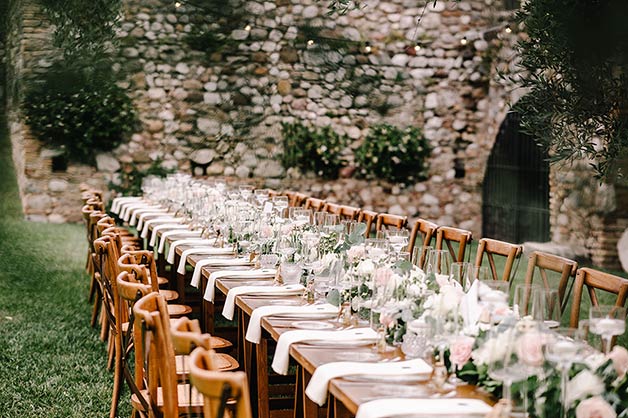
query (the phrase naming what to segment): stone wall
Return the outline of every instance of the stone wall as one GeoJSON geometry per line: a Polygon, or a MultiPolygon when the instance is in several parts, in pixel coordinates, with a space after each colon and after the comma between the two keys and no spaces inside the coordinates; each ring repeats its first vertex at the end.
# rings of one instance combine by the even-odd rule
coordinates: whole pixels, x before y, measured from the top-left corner
{"type": "MultiPolygon", "coordinates": [[[[471,230],[477,238],[481,236],[482,188],[487,162],[503,117],[522,91],[513,89],[498,73],[510,73],[516,63],[512,46],[521,34],[502,30],[512,17],[499,0],[440,1],[427,7],[418,31],[414,30],[423,5],[407,0],[370,1],[367,8],[334,18],[326,17],[325,2],[306,0],[242,1],[205,0],[216,7],[204,11],[182,2],[178,8],[172,0],[125,0],[118,32],[119,52],[115,69],[125,75],[120,84],[127,89],[138,110],[140,125],[129,140],[112,152],[95,156],[99,169],[71,164],[64,173],[51,170],[55,150],[45,149],[22,124],[19,109],[20,79],[46,69],[53,54],[50,29],[35,0],[11,0],[12,25],[6,48],[8,67],[6,87],[14,155],[26,216],[34,221],[79,221],[77,183],[87,180],[98,188],[119,180],[120,169],[132,163],[143,169],[159,160],[163,166],[189,172],[192,162],[208,165],[207,174],[276,188],[299,190],[336,201],[385,212],[404,214],[471,230]],[[350,158],[373,124],[382,122],[421,127],[433,147],[428,181],[403,186],[345,178],[329,183],[281,166],[281,123],[299,120],[314,126],[330,126],[351,138],[352,143],[344,152],[350,158]],[[331,40],[343,39],[342,53],[333,45],[326,49],[331,40]],[[320,36],[319,42],[309,46],[309,37],[320,36]],[[209,28],[209,35],[201,38],[193,36],[209,28]],[[421,40],[421,48],[415,51],[413,38],[421,40]]],[[[553,241],[575,245],[600,264],[611,266],[617,260],[612,248],[627,216],[601,204],[594,184],[577,168],[551,171],[551,220],[553,241]]]]}
{"type": "Polygon", "coordinates": [[[21,97],[27,84],[49,68],[53,60],[59,53],[52,46],[52,31],[46,15],[36,1],[24,0],[9,0],[9,25],[6,42],[6,54],[7,68],[5,82],[6,89],[7,117],[12,146],[13,158],[25,216],[28,220],[53,222],[80,221],[81,217],[79,209],[81,204],[78,186],[81,182],[88,181],[96,187],[106,187],[104,177],[93,167],[78,165],[70,165],[67,170],[53,171],[53,158],[59,155],[59,151],[46,148],[43,143],[33,136],[28,128],[23,122],[20,106],[21,97]]]}
{"type": "Polygon", "coordinates": [[[421,126],[433,147],[429,180],[404,187],[366,183],[358,203],[385,211],[400,212],[470,229],[479,237],[481,206],[480,188],[487,158],[500,121],[489,117],[504,115],[510,98],[495,79],[493,60],[501,59],[499,52],[516,39],[516,35],[507,36],[498,30],[484,38],[484,29],[499,26],[509,13],[498,12],[498,1],[488,14],[485,1],[441,2],[427,10],[417,34],[424,42],[419,52],[412,49],[416,18],[422,13],[419,6],[400,1],[376,2],[361,10],[333,19],[326,17],[323,3],[310,0],[266,2],[228,2],[237,13],[237,25],[212,25],[197,17],[206,13],[184,4],[177,9],[171,1],[126,2],[120,30],[122,68],[128,75],[127,85],[140,111],[143,130],[134,134],[131,141],[102,159],[101,169],[113,171],[120,166],[113,160],[130,161],[142,164],[161,158],[166,166],[189,170],[190,159],[208,164],[209,175],[279,179],[287,177],[290,185],[301,175],[290,169],[286,174],[277,157],[282,152],[280,123],[298,119],[315,126],[332,126],[337,132],[347,134],[353,141],[346,154],[362,142],[370,125],[385,121],[401,126],[421,126]],[[222,50],[206,53],[192,50],[185,40],[195,29],[210,27],[224,37],[222,50]],[[341,54],[335,51],[320,52],[324,45],[308,45],[301,28],[308,25],[321,27],[323,36],[346,39],[352,44],[341,54]],[[391,190],[383,196],[369,198],[369,190],[391,190]],[[369,54],[363,49],[367,41],[372,48],[369,54]],[[461,46],[464,35],[470,42],[461,46]]]}

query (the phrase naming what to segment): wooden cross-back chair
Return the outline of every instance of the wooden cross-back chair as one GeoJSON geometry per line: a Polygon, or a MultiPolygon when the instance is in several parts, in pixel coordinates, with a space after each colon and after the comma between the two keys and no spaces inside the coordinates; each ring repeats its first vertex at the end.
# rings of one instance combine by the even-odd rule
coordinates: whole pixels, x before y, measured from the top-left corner
{"type": "Polygon", "coordinates": [[[112,394],[109,418],[116,418],[122,388],[124,351],[123,344],[123,333],[127,332],[129,325],[128,312],[121,308],[117,285],[116,274],[109,260],[115,252],[115,244],[111,236],[103,236],[94,241],[95,254],[94,263],[100,288],[102,303],[101,314],[103,318],[101,333],[101,339],[107,340],[108,360],[108,368],[114,370],[114,384],[112,394]]]}
{"type": "Polygon", "coordinates": [[[525,279],[525,283],[528,287],[534,283],[535,273],[538,270],[540,278],[543,287],[548,291],[553,289],[557,289],[559,300],[561,317],[565,309],[574,283],[574,279],[577,271],[578,263],[570,259],[543,252],[535,251],[530,254],[525,279]],[[551,277],[547,275],[549,272],[559,276],[557,284],[551,283],[551,277]]]}
{"type": "MultiPolygon", "coordinates": [[[[169,301],[176,299],[178,295],[176,291],[168,290],[159,288],[158,282],[152,279],[149,270],[155,272],[156,268],[152,259],[153,253],[149,251],[129,251],[119,257],[117,262],[118,272],[126,271],[134,274],[138,281],[150,287],[151,291],[160,293],[169,301]]],[[[178,317],[191,314],[193,309],[190,306],[181,304],[168,304],[168,312],[171,317],[178,317]]]]}
{"type": "Polygon", "coordinates": [[[385,213],[378,213],[376,220],[376,231],[378,232],[388,227],[397,229],[401,229],[405,227],[407,223],[407,216],[389,214],[385,213]]]}
{"type": "Polygon", "coordinates": [[[487,238],[483,238],[479,240],[476,258],[474,264],[476,266],[481,266],[485,254],[489,262],[489,269],[493,280],[509,281],[516,272],[521,255],[523,251],[523,246],[493,239],[487,238]],[[505,264],[501,276],[497,270],[494,258],[495,255],[505,257],[505,264]]]}
{"type": "Polygon", "coordinates": [[[333,214],[339,215],[340,219],[343,220],[353,221],[357,220],[360,214],[361,209],[360,208],[344,205],[337,204],[327,202],[324,208],[324,211],[333,214]]]}
{"type": "Polygon", "coordinates": [[[410,234],[408,248],[408,252],[412,255],[418,239],[422,246],[422,250],[419,259],[418,267],[423,268],[427,254],[428,247],[430,247],[438,227],[435,223],[419,218],[414,223],[410,234]]]}
{"type": "Polygon", "coordinates": [[[298,207],[304,206],[309,196],[303,193],[297,192],[294,195],[294,199],[291,203],[291,206],[298,207]]]}
{"type": "Polygon", "coordinates": [[[152,292],[137,301],[133,307],[135,318],[136,328],[139,332],[135,335],[136,347],[136,355],[141,359],[143,371],[143,380],[140,387],[148,411],[144,410],[145,406],[136,396],[132,396],[131,402],[135,410],[147,412],[148,417],[178,418],[181,412],[201,413],[203,405],[203,397],[188,383],[178,383],[174,344],[170,329],[170,319],[167,312],[167,305],[165,299],[157,293],[152,292]]]}
{"type": "Polygon", "coordinates": [[[442,251],[444,244],[450,253],[454,262],[465,262],[467,246],[471,244],[472,238],[472,233],[466,230],[445,226],[440,226],[437,231],[436,242],[436,249],[442,251]],[[457,252],[454,247],[453,243],[457,243],[457,252]]]}
{"type": "Polygon", "coordinates": [[[374,223],[376,223],[378,213],[374,211],[368,210],[361,210],[361,211],[358,217],[358,221],[366,224],[365,238],[369,237],[374,223]]]}
{"type": "Polygon", "coordinates": [[[308,197],[305,202],[304,208],[307,209],[311,209],[314,211],[323,211],[326,202],[325,200],[311,197],[308,197]]]}
{"type": "Polygon", "coordinates": [[[574,292],[571,310],[570,321],[570,327],[577,327],[578,325],[582,300],[582,295],[585,287],[589,295],[592,306],[600,306],[597,291],[601,291],[616,295],[614,305],[620,307],[625,306],[628,295],[628,279],[590,268],[583,267],[577,271],[576,278],[574,285],[574,292]]]}
{"type": "Polygon", "coordinates": [[[190,381],[204,397],[204,404],[203,409],[205,418],[224,418],[228,399],[232,399],[235,403],[235,409],[232,418],[252,418],[252,414],[247,377],[245,372],[215,372],[215,353],[202,347],[198,347],[191,353],[190,372],[190,381]]]}

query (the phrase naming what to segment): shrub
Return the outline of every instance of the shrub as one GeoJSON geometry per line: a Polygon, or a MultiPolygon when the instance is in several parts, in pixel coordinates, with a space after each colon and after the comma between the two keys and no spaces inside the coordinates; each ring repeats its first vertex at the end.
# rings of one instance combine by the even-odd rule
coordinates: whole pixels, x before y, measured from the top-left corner
{"type": "Polygon", "coordinates": [[[176,170],[163,167],[162,164],[162,160],[159,159],[154,161],[147,167],[141,168],[133,162],[120,170],[120,181],[118,185],[112,182],[109,183],[109,189],[124,196],[140,196],[142,193],[142,180],[148,176],[165,177],[170,174],[175,172],[176,170]]]}
{"type": "Polygon", "coordinates": [[[95,152],[111,150],[120,144],[126,135],[132,131],[135,123],[135,113],[131,100],[121,88],[116,85],[114,81],[106,78],[87,77],[79,71],[57,67],[45,75],[42,81],[31,86],[24,97],[24,110],[27,122],[35,135],[41,140],[49,145],[63,149],[68,159],[80,162],[93,163],[95,152]]]}
{"type": "Polygon", "coordinates": [[[380,179],[398,183],[418,181],[426,178],[428,165],[427,160],[431,151],[428,141],[424,137],[419,129],[415,127],[409,127],[403,130],[386,123],[372,126],[365,140],[355,152],[355,159],[359,176],[369,179],[380,179]]]}
{"type": "Polygon", "coordinates": [[[299,123],[283,123],[282,128],[284,149],[281,160],[285,169],[295,167],[304,172],[312,172],[321,177],[329,179],[334,179],[338,177],[339,171],[346,163],[340,154],[347,145],[347,137],[337,133],[329,126],[319,129],[311,128],[299,123]]]}

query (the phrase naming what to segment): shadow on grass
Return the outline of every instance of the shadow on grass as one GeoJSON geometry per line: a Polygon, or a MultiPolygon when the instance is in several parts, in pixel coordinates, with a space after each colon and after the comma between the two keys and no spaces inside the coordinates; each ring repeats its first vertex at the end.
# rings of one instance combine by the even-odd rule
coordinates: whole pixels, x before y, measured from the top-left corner
{"type": "MultiPolygon", "coordinates": [[[[108,415],[113,377],[106,369],[106,346],[99,340],[97,331],[89,327],[90,306],[87,302],[88,279],[84,269],[86,243],[83,225],[72,224],[59,225],[25,222],[23,218],[5,121],[0,121],[0,229],[0,417],[103,417],[108,415]]],[[[130,416],[129,407],[119,414],[130,416]]]]}

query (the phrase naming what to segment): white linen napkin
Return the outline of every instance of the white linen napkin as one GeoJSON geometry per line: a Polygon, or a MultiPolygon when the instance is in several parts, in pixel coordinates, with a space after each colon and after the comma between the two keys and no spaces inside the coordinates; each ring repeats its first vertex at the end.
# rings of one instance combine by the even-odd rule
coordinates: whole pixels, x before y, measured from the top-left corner
{"type": "Polygon", "coordinates": [[[144,208],[151,207],[151,205],[145,202],[136,202],[138,203],[134,203],[127,205],[125,205],[122,211],[123,212],[122,216],[121,216],[124,221],[128,222],[130,219],[134,211],[137,210],[144,208]]]}
{"type": "Polygon", "coordinates": [[[180,274],[184,274],[187,261],[187,257],[193,254],[202,255],[235,255],[233,248],[229,247],[222,248],[216,247],[209,247],[205,246],[203,247],[197,247],[189,249],[184,250],[181,255],[180,260],[177,271],[180,274]]]}
{"type": "MultiPolygon", "coordinates": [[[[142,208],[134,211],[129,221],[129,225],[131,226],[135,226],[139,220],[141,216],[147,213],[153,213],[159,209],[157,206],[147,206],[146,208],[142,208]]],[[[161,213],[163,212],[158,212],[161,213]]]]}
{"type": "Polygon", "coordinates": [[[201,239],[200,236],[202,232],[201,230],[184,230],[178,229],[180,230],[167,231],[162,234],[158,249],[158,253],[163,253],[167,242],[167,238],[171,236],[177,236],[182,238],[186,237],[191,238],[201,239]]]}
{"type": "Polygon", "coordinates": [[[296,284],[276,286],[271,283],[264,285],[245,285],[232,288],[228,291],[222,313],[225,318],[226,318],[232,321],[235,309],[235,296],[249,294],[253,295],[258,294],[264,294],[268,296],[275,295],[279,296],[294,295],[301,295],[306,288],[302,284],[296,284]]]}
{"type": "Polygon", "coordinates": [[[384,418],[398,415],[400,416],[421,414],[427,417],[442,415],[457,416],[462,416],[471,414],[478,415],[486,415],[492,410],[491,406],[479,399],[457,398],[442,399],[422,398],[385,398],[366,402],[360,405],[356,414],[356,418],[384,418]]]}
{"type": "Polygon", "coordinates": [[[299,342],[311,340],[318,340],[329,341],[331,345],[335,342],[344,342],[377,341],[378,335],[376,331],[369,327],[367,328],[359,328],[329,331],[330,330],[298,330],[288,331],[281,334],[278,340],[272,364],[272,369],[277,373],[283,375],[287,375],[289,364],[289,349],[292,344],[299,342]]]}
{"type": "Polygon", "coordinates": [[[175,218],[170,215],[165,215],[167,216],[162,216],[144,221],[141,231],[141,238],[148,238],[148,234],[150,231],[150,226],[153,225],[156,227],[161,225],[170,224],[174,224],[178,225],[183,222],[183,218],[175,218]]]}
{"type": "Polygon", "coordinates": [[[142,231],[145,222],[147,217],[154,216],[163,217],[163,216],[168,214],[168,209],[162,208],[156,208],[151,211],[143,212],[138,216],[137,223],[137,229],[138,231],[142,231]]]}
{"type": "Polygon", "coordinates": [[[460,305],[460,310],[464,325],[464,329],[471,330],[477,325],[483,310],[479,304],[479,299],[478,295],[480,282],[475,279],[467,292],[462,298],[460,305]]]}
{"type": "MultiPolygon", "coordinates": [[[[204,296],[204,299],[213,303],[215,291],[215,280],[222,278],[232,278],[236,279],[241,278],[249,278],[254,279],[258,278],[263,279],[274,277],[276,274],[276,269],[254,269],[250,270],[243,270],[239,271],[231,270],[223,270],[215,271],[210,274],[204,296]]],[[[201,260],[196,264],[191,283],[192,286],[197,287],[200,281],[201,272],[203,267],[211,264],[216,260],[210,258],[201,260]]]]}
{"type": "Polygon", "coordinates": [[[339,311],[339,307],[326,303],[324,304],[318,304],[297,306],[291,305],[270,305],[257,308],[252,312],[246,334],[246,340],[258,344],[261,338],[261,319],[265,316],[282,315],[280,314],[292,315],[306,319],[323,315],[337,315],[339,311]]]}
{"type": "Polygon", "coordinates": [[[183,245],[186,245],[194,247],[205,247],[210,246],[215,243],[215,240],[209,240],[196,235],[191,236],[193,237],[180,239],[173,241],[170,245],[166,261],[171,264],[174,263],[176,248],[183,245]]]}
{"type": "Polygon", "coordinates": [[[312,401],[321,406],[326,403],[329,380],[339,377],[353,375],[363,375],[388,376],[392,377],[416,375],[423,375],[431,373],[432,369],[423,359],[413,359],[408,361],[377,363],[353,362],[335,362],[323,364],[316,369],[306,389],[305,393],[312,401]]]}
{"type": "Polygon", "coordinates": [[[142,199],[142,197],[130,196],[121,196],[123,197],[118,197],[114,198],[112,202],[111,211],[115,214],[119,214],[121,204],[125,202],[129,202],[138,201],[142,199]]]}
{"type": "Polygon", "coordinates": [[[158,244],[158,232],[162,230],[187,230],[189,226],[181,222],[173,221],[172,223],[168,223],[157,225],[153,228],[151,235],[150,241],[150,245],[154,247],[158,244]]]}

